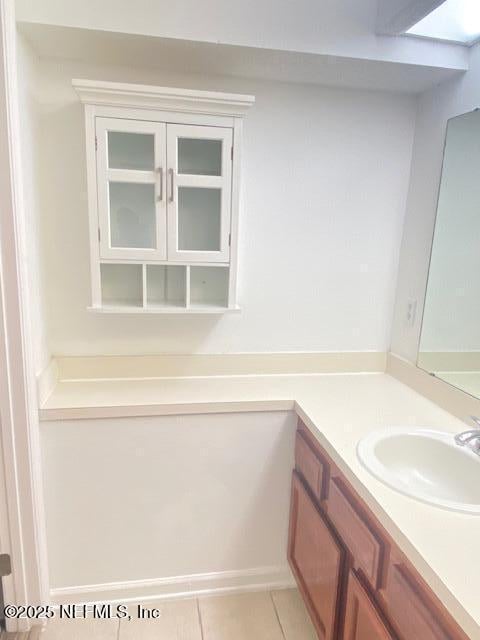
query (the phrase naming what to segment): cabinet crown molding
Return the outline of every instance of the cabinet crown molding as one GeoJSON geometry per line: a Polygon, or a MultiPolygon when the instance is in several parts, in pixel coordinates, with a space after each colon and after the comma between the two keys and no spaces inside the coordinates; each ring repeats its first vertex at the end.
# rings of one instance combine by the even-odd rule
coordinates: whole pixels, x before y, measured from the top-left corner
{"type": "Polygon", "coordinates": [[[93,105],[128,107],[140,109],[156,109],[213,115],[223,115],[235,117],[244,117],[250,107],[255,101],[255,97],[250,95],[186,89],[129,83],[123,83],[77,79],[73,79],[72,84],[82,103],[93,105]]]}

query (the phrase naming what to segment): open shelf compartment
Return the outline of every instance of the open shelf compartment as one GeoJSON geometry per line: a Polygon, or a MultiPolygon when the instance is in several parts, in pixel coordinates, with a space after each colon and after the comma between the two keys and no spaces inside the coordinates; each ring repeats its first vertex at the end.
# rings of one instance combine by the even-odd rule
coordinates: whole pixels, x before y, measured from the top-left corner
{"type": "Polygon", "coordinates": [[[187,267],[178,265],[154,265],[148,264],[145,266],[146,272],[146,308],[159,310],[172,308],[185,309],[187,302],[187,267]]]}
{"type": "Polygon", "coordinates": [[[101,294],[103,307],[141,309],[143,306],[143,273],[141,264],[115,264],[103,263],[101,266],[101,294]]]}
{"type": "Polygon", "coordinates": [[[224,266],[190,266],[190,290],[189,307],[193,309],[196,308],[228,308],[229,275],[229,268],[224,266]]]}
{"type": "Polygon", "coordinates": [[[92,310],[108,313],[221,313],[229,310],[229,267],[224,265],[173,265],[163,264],[103,262],[100,266],[101,296],[101,306],[92,306],[92,310]]]}

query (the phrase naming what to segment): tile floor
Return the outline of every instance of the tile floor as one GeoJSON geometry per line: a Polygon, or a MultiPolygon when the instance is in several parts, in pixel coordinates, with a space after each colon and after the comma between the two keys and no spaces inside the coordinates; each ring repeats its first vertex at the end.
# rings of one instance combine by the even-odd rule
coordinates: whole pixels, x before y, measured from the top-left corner
{"type": "MultiPolygon", "coordinates": [[[[316,640],[316,635],[298,591],[294,589],[215,596],[207,596],[189,599],[145,603],[145,607],[151,609],[156,606],[161,612],[160,618],[153,620],[138,620],[136,604],[131,607],[132,620],[52,620],[38,636],[39,640],[316,640]]],[[[24,635],[2,634],[2,640],[23,640],[24,635]]]]}

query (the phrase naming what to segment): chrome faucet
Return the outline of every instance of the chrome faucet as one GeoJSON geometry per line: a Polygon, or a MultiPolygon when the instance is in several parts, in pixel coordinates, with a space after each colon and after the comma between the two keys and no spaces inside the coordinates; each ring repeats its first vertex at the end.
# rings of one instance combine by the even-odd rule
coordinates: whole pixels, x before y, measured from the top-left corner
{"type": "Polygon", "coordinates": [[[454,436],[455,443],[460,446],[466,446],[479,456],[480,454],[480,418],[474,416],[470,416],[470,420],[472,420],[477,426],[477,428],[467,430],[458,434],[454,436]]]}

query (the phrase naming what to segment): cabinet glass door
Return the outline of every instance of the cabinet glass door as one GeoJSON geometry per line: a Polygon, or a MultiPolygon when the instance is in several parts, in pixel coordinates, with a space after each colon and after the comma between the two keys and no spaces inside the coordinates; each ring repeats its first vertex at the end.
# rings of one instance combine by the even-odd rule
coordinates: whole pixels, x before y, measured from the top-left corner
{"type": "Polygon", "coordinates": [[[166,124],[113,118],[96,118],[98,200],[100,252],[102,258],[147,259],[166,260],[166,201],[165,194],[166,124]]]}
{"type": "Polygon", "coordinates": [[[227,128],[187,125],[179,125],[167,124],[168,200],[167,208],[168,226],[168,260],[199,262],[227,262],[229,258],[229,251],[232,150],[232,130],[227,128]]]}

